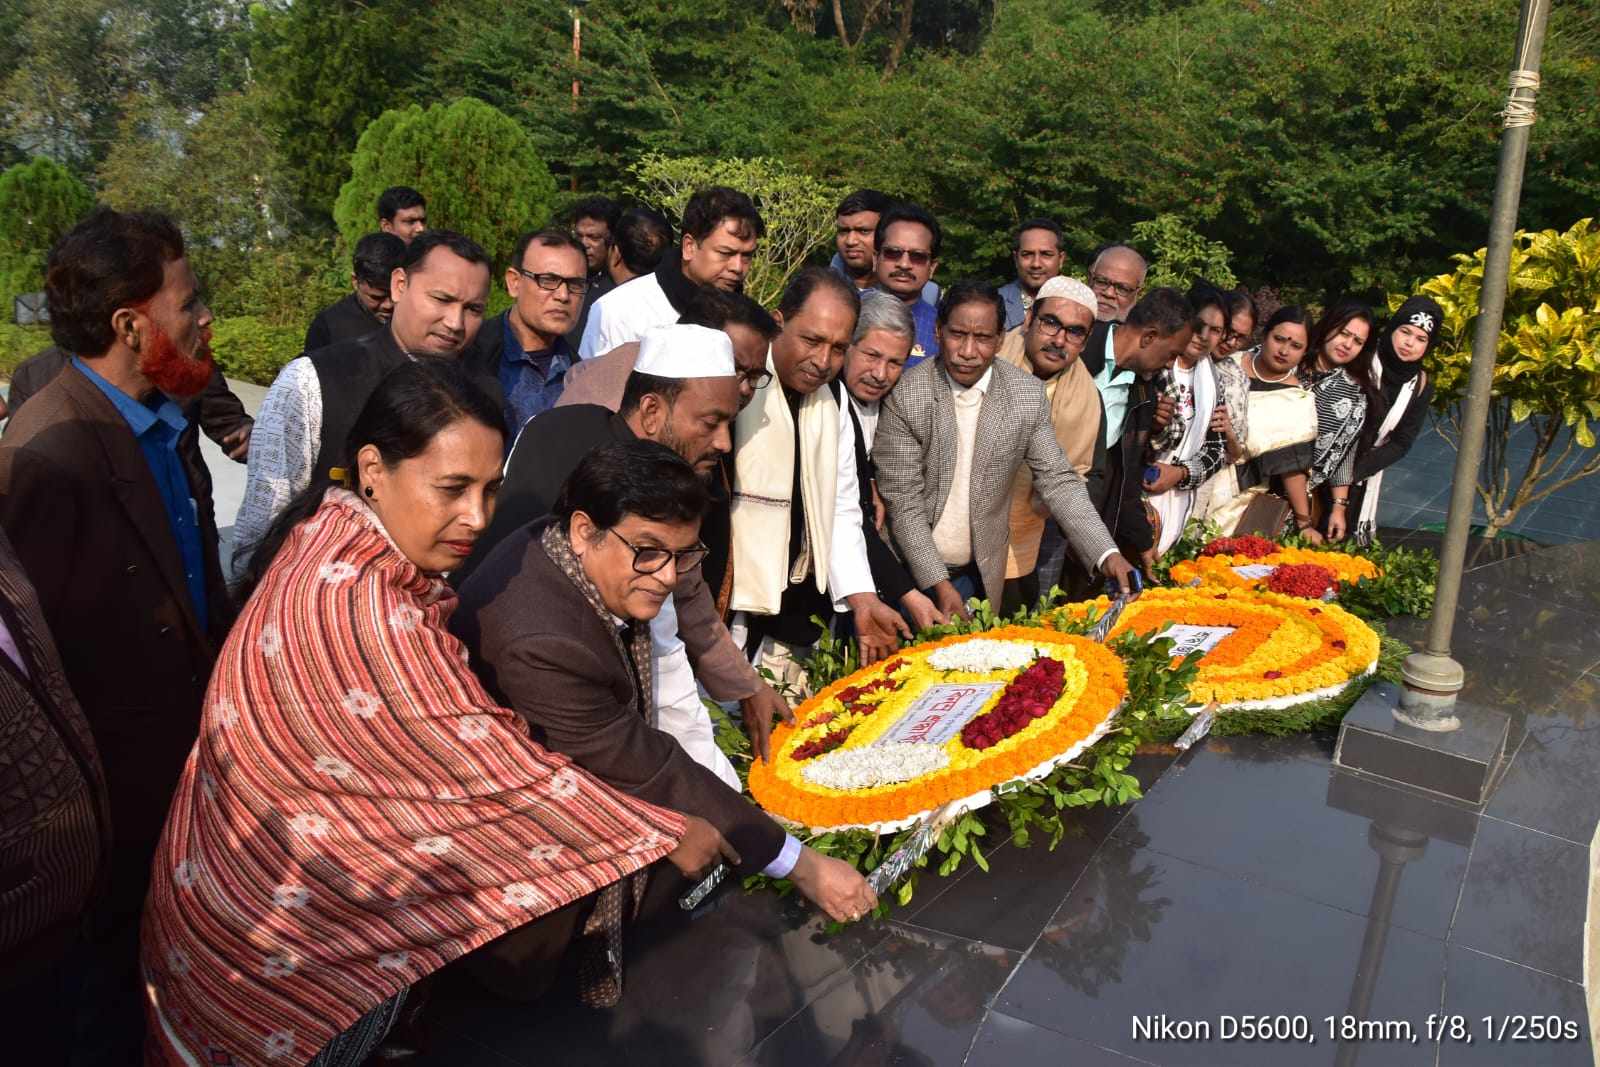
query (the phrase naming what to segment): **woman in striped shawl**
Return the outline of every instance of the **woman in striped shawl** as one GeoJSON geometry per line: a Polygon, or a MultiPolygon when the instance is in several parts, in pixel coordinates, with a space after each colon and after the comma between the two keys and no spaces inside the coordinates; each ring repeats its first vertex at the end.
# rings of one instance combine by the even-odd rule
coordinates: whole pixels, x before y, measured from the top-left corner
{"type": "Polygon", "coordinates": [[[618,793],[531,740],[525,722],[492,700],[466,665],[466,652],[445,628],[456,599],[440,577],[464,559],[490,518],[503,449],[499,410],[455,366],[421,359],[396,370],[374,393],[351,433],[342,487],[316,489],[281,516],[256,556],[255,590],[224,646],[208,691],[200,734],[175,794],[156,861],[143,926],[142,962],[149,995],[153,1059],[171,1064],[358,1065],[384,1036],[414,983],[474,948],[666,857],[691,875],[708,865],[722,839],[705,824],[618,793]]]}

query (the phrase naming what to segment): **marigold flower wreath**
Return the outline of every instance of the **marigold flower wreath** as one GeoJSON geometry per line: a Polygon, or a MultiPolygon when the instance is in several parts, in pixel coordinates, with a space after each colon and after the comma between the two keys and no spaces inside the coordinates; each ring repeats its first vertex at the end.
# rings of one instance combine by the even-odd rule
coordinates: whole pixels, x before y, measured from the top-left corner
{"type": "MultiPolygon", "coordinates": [[[[1364,622],[1337,605],[1262,590],[1202,588],[1152,588],[1127,605],[1111,632],[1111,637],[1127,632],[1173,636],[1175,661],[1192,652],[1201,652],[1196,680],[1190,687],[1190,704],[1201,707],[1215,701],[1221,711],[1244,709],[1284,709],[1338,694],[1352,680],[1375,671],[1380,653],[1380,636],[1364,622]]],[[[1109,609],[1107,598],[1063,606],[1056,617],[1077,620],[1109,609]]]]}
{"type": "Polygon", "coordinates": [[[1339,552],[1282,546],[1260,537],[1245,536],[1217,539],[1206,545],[1197,558],[1173,563],[1170,573],[1171,581],[1177,585],[1245,589],[1261,589],[1314,599],[1342,586],[1379,578],[1381,571],[1371,560],[1339,552]]]}
{"type": "Polygon", "coordinates": [[[963,811],[987,805],[994,787],[1016,780],[1041,777],[1103,737],[1127,694],[1126,677],[1119,657],[1090,639],[1049,629],[1005,627],[980,633],[958,635],[912,647],[831,684],[796,708],[794,722],[774,729],[771,762],[754,761],[747,785],[762,807],[781,820],[819,832],[856,827],[883,833],[911,825],[927,813],[955,800],[963,811]]]}

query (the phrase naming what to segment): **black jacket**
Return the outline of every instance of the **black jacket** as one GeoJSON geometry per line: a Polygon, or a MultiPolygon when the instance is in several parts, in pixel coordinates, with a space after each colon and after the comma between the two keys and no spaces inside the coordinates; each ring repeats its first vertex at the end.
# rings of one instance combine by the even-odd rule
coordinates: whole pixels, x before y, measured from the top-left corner
{"type": "Polygon", "coordinates": [[[307,332],[303,349],[307,354],[333,344],[356,339],[383,328],[385,324],[379,320],[362,305],[357,295],[353,292],[318,313],[312,321],[307,332]]]}
{"type": "MultiPolygon", "coordinates": [[[[1355,482],[1362,482],[1397,462],[1407,454],[1425,425],[1434,385],[1430,374],[1421,388],[1413,394],[1401,419],[1385,443],[1368,448],[1357,455],[1354,471],[1355,482]]],[[[1388,412],[1368,412],[1367,424],[1375,429],[1387,418],[1388,412]]]]}
{"type": "MultiPolygon", "coordinates": [[[[1128,406],[1119,440],[1111,443],[1107,451],[1103,497],[1099,504],[1101,517],[1125,557],[1135,559],[1154,545],[1154,534],[1147,516],[1143,499],[1144,452],[1152,431],[1155,406],[1155,389],[1151,381],[1136,376],[1130,388],[1128,406]]],[[[1104,368],[1107,323],[1097,322],[1085,345],[1082,359],[1091,376],[1098,376],[1104,368]]]]}

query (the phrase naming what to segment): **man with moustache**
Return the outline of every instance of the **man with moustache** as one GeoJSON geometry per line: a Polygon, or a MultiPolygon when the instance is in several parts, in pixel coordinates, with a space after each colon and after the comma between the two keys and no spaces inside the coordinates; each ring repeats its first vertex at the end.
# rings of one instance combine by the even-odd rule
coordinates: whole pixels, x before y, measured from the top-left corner
{"type": "Polygon", "coordinates": [[[840,371],[855,328],[861,301],[852,285],[830,270],[812,266],[797,273],[784,290],[775,316],[781,328],[768,359],[774,376],[740,414],[735,427],[734,480],[731,514],[733,583],[730,606],[737,613],[734,631],[744,629],[744,646],[757,664],[803,692],[807,684],[799,662],[821,634],[812,617],[830,620],[836,612],[850,611],[863,664],[890,654],[910,632],[902,616],[879,598],[865,544],[853,427],[829,386],[840,371]]]}
{"type": "Polygon", "coordinates": [[[62,237],[49,254],[45,285],[54,342],[69,355],[68,365],[17,414],[0,445],[0,523],[29,577],[103,761],[113,829],[105,890],[89,921],[77,1033],[83,1036],[74,1063],[139,1063],[144,1021],[137,965],[137,930],[149,869],[173,788],[195,738],[213,658],[233,616],[218,564],[218,539],[209,487],[176,446],[188,425],[177,399],[197,395],[212,378],[211,321],[176,225],[164,215],[98,210],[62,237]]]}
{"type": "Polygon", "coordinates": [[[1145,260],[1135,249],[1123,244],[1112,244],[1101,249],[1091,263],[1087,280],[1097,299],[1097,320],[1101,322],[1121,322],[1126,319],[1133,306],[1140,298],[1148,268],[1145,260]]]}
{"type": "Polygon", "coordinates": [[[345,438],[373,389],[390,370],[411,358],[460,359],[491,395],[504,401],[497,370],[474,346],[488,298],[491,263],[478,244],[453,231],[428,230],[409,243],[405,259],[390,277],[395,306],[388,328],[293,359],[281,370],[260,407],[254,431],[244,497],[233,530],[232,574],[236,580],[244,575],[250,555],[280,511],[316,478],[334,481],[345,438]]]}
{"type": "MultiPolygon", "coordinates": [[[[731,448],[730,428],[740,405],[732,342],[726,333],[700,325],[676,324],[652,328],[641,341],[617,411],[595,404],[564,405],[530,422],[518,437],[509,458],[494,517],[473,554],[454,578],[465,584],[496,544],[550,511],[562,483],[588,454],[604,444],[645,439],[668,446],[689,462],[711,490],[709,508],[701,526],[701,542],[727,544],[728,500],[723,484],[722,462],[731,448]]],[[[678,739],[692,758],[737,787],[738,777],[717,746],[695,683],[696,677],[715,700],[740,702],[757,754],[764,757],[774,715],[788,716],[787,704],[759,677],[733,643],[716,604],[726,558],[725,546],[716,572],[706,572],[707,563],[683,574],[651,627],[657,725],[678,739]]]]}
{"type": "Polygon", "coordinates": [[[1112,579],[1125,591],[1131,587],[1132,570],[1096,514],[1080,475],[1068,464],[1051,426],[1048,403],[1042,383],[1028,373],[996,359],[1005,308],[997,290],[981,283],[959,282],[945,290],[939,309],[941,356],[907,373],[885,403],[873,453],[894,536],[918,585],[930,595],[942,613],[968,615],[966,601],[973,596],[998,601],[1003,597],[1010,500],[1016,472],[1025,465],[1031,470],[1034,485],[1086,566],[1112,579]]]}
{"type": "Polygon", "coordinates": [[[583,360],[604,354],[619,345],[640,339],[650,327],[678,321],[696,287],[706,285],[733,292],[741,291],[766,225],[748,195],[720,185],[697,191],[684,207],[680,245],[675,255],[669,252],[652,273],[634,279],[604,295],[593,305],[579,352],[583,360]]]}
{"type": "Polygon", "coordinates": [[[381,193],[377,202],[377,212],[380,231],[395,235],[408,245],[427,229],[427,202],[420,192],[408,186],[394,186],[386,189],[381,193]]]}
{"type": "Polygon", "coordinates": [[[1061,229],[1053,220],[1042,218],[1026,220],[1017,228],[1013,237],[1013,258],[1017,273],[1014,280],[999,289],[1006,306],[1005,330],[1010,331],[1021,325],[1041,286],[1049,279],[1059,275],[1064,260],[1061,229]]]}
{"type": "Polygon", "coordinates": [[[503,394],[508,446],[527,420],[555,406],[563,394],[566,375],[576,358],[566,338],[584,303],[589,280],[585,274],[584,246],[562,230],[548,229],[524,234],[517,243],[503,280],[513,303],[506,312],[480,329],[477,344],[484,367],[493,367],[503,394]]]}
{"type": "Polygon", "coordinates": [[[942,241],[942,230],[937,220],[919,204],[903,203],[893,205],[881,215],[874,233],[875,272],[877,288],[899,299],[911,309],[917,328],[917,340],[906,366],[910,367],[939,352],[936,306],[924,296],[926,286],[937,269],[942,241]]]}
{"type": "MultiPolygon", "coordinates": [[[[877,190],[864,188],[853,192],[841,202],[836,212],[836,252],[829,264],[830,268],[851,282],[860,294],[877,287],[875,267],[874,237],[879,217],[894,204],[893,198],[877,190]]],[[[922,299],[933,305],[938,301],[939,286],[931,281],[924,284],[922,299]]]]}
{"type": "Polygon", "coordinates": [[[308,328],[302,351],[311,352],[338,342],[357,338],[380,329],[387,324],[393,309],[389,278],[405,257],[407,244],[393,233],[376,232],[362,237],[356,244],[352,260],[351,293],[318,313],[308,328]]]}
{"type": "Polygon", "coordinates": [[[592,196],[578,202],[572,210],[572,231],[580,244],[585,256],[588,282],[586,297],[581,303],[575,320],[565,335],[569,351],[576,353],[586,327],[589,310],[599,298],[620,283],[614,279],[609,269],[621,214],[621,206],[609,197],[592,196]]]}
{"type": "MultiPolygon", "coordinates": [[[[1077,279],[1055,276],[1042,283],[1021,328],[1008,332],[996,358],[1031,372],[1045,387],[1052,427],[1068,461],[1085,480],[1090,499],[1098,510],[1103,500],[1106,457],[1103,429],[1104,413],[1098,390],[1080,358],[1096,320],[1097,300],[1091,288],[1077,279]]],[[[1006,575],[1007,591],[1019,603],[1031,604],[1060,581],[1066,544],[1041,498],[1033,492],[1031,472],[1025,467],[1017,472],[1010,514],[1011,541],[1008,549],[1006,575]]],[[[1089,592],[1076,569],[1070,593],[1089,592]]]]}

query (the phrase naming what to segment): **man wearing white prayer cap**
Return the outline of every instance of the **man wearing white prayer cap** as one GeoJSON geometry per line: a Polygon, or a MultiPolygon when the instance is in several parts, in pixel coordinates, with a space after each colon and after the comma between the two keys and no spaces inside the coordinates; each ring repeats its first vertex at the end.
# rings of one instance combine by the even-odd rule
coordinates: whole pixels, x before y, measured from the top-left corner
{"type": "MultiPolygon", "coordinates": [[[[590,451],[603,444],[643,438],[665,445],[682,455],[707,481],[714,502],[702,523],[702,540],[723,550],[712,555],[725,562],[729,516],[721,463],[732,447],[732,424],[740,406],[739,377],[732,344],[726,332],[697,325],[671,324],[651,327],[641,339],[639,352],[617,413],[593,403],[561,406],[537,415],[524,426],[509,455],[494,517],[473,554],[455,578],[458,583],[508,534],[548,514],[564,481],[590,451]]],[[[724,626],[715,600],[722,583],[721,566],[705,565],[679,575],[678,585],[652,624],[657,726],[676,736],[689,755],[737,789],[740,783],[731,765],[716,746],[696,682],[716,701],[740,703],[756,751],[764,753],[774,715],[789,716],[788,705],[753,669],[724,626]]]]}
{"type": "MultiPolygon", "coordinates": [[[[1077,278],[1054,276],[1042,283],[1021,325],[1008,334],[996,357],[1031,372],[1045,384],[1054,432],[1069,462],[1086,481],[1091,501],[1098,510],[1104,496],[1106,457],[1103,429],[1104,410],[1098,389],[1079,358],[1096,320],[1098,302],[1093,288],[1077,278]]],[[[1030,470],[1025,466],[1019,470],[1013,490],[1006,570],[1007,602],[1032,603],[1061,581],[1067,544],[1033,490],[1030,470]]],[[[1074,569],[1067,585],[1076,593],[1089,576],[1074,569]]]]}

